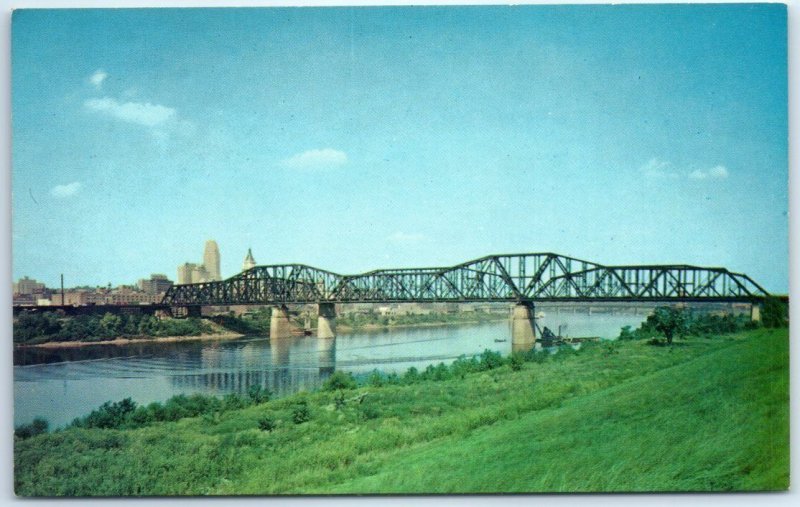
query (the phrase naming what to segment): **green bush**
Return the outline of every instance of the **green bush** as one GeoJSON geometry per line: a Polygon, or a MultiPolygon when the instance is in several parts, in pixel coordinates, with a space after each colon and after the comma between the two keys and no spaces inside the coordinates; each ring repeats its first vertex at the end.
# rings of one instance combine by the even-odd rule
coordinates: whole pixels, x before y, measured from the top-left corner
{"type": "Polygon", "coordinates": [[[247,393],[252,403],[257,404],[268,402],[270,399],[272,394],[268,389],[264,388],[260,385],[251,385],[248,389],[247,393]]]}
{"type": "Polygon", "coordinates": [[[260,430],[269,432],[273,431],[276,427],[276,423],[274,419],[268,416],[264,416],[258,420],[258,426],[260,430]]]}
{"type": "Polygon", "coordinates": [[[322,389],[326,391],[332,391],[346,389],[354,389],[357,385],[355,379],[351,373],[337,370],[323,383],[322,389]]]}
{"type": "Polygon", "coordinates": [[[384,378],[379,371],[373,370],[369,376],[367,380],[367,385],[374,387],[382,387],[384,384],[384,378]]]}
{"type": "Polygon", "coordinates": [[[765,299],[761,311],[761,321],[764,326],[770,328],[778,328],[785,327],[788,323],[788,305],[781,300],[777,298],[770,297],[765,299]]]}
{"type": "Polygon", "coordinates": [[[22,439],[26,439],[41,434],[48,432],[49,422],[46,420],[37,416],[30,424],[24,424],[15,428],[15,436],[22,439]]]}
{"type": "Polygon", "coordinates": [[[521,353],[517,352],[512,354],[509,360],[510,368],[511,366],[512,371],[520,371],[524,364],[525,360],[525,356],[521,353]]]}
{"type": "Polygon", "coordinates": [[[359,409],[359,417],[363,420],[368,420],[377,419],[380,415],[380,411],[374,406],[370,404],[362,404],[359,409]]]}
{"type": "Polygon", "coordinates": [[[122,426],[127,422],[136,409],[136,403],[130,398],[126,398],[118,402],[106,402],[97,409],[92,411],[87,417],[74,419],[72,426],[88,428],[118,428],[122,426]]]}
{"type": "Polygon", "coordinates": [[[306,422],[310,420],[310,412],[307,401],[301,400],[298,404],[293,407],[292,414],[292,421],[296,424],[301,424],[306,422]]]}
{"type": "Polygon", "coordinates": [[[414,367],[410,367],[404,374],[401,381],[405,384],[412,384],[418,382],[420,379],[420,375],[418,370],[414,367]]]}
{"type": "Polygon", "coordinates": [[[499,367],[503,365],[503,360],[502,355],[498,352],[493,351],[486,349],[480,356],[480,366],[481,370],[490,370],[499,367]]]}
{"type": "Polygon", "coordinates": [[[334,398],[335,408],[337,410],[342,410],[346,404],[345,399],[344,393],[342,391],[338,391],[338,392],[334,398]]]}

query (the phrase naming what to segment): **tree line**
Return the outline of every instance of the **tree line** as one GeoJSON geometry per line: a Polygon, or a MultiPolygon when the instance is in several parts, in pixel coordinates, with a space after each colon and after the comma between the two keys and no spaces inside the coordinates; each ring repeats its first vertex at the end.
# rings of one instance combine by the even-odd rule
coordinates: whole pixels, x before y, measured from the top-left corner
{"type": "Polygon", "coordinates": [[[71,317],[65,317],[55,312],[30,313],[22,312],[13,324],[13,343],[32,344],[54,341],[97,341],[125,337],[195,336],[214,331],[209,324],[198,318],[179,319],[159,319],[150,315],[127,314],[119,315],[108,313],[101,315],[82,315],[71,317]]]}

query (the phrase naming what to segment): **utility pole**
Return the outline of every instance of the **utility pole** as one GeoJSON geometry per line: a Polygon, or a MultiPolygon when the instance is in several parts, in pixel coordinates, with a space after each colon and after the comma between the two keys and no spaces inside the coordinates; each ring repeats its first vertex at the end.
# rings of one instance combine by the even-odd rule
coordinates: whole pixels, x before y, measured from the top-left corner
{"type": "Polygon", "coordinates": [[[64,276],[62,272],[60,279],[61,277],[61,305],[64,306],[65,306],[64,292],[64,276]]]}

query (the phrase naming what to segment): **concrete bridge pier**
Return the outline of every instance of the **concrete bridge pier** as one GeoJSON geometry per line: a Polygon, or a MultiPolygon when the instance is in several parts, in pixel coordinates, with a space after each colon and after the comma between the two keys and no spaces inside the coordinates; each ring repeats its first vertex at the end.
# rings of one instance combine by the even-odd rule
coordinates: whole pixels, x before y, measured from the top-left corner
{"type": "Polygon", "coordinates": [[[336,312],[334,303],[318,303],[318,310],[317,337],[321,339],[334,339],[336,336],[335,321],[336,323],[336,312]]]}
{"type": "Polygon", "coordinates": [[[761,320],[761,308],[760,304],[756,303],[752,303],[751,306],[751,320],[754,322],[760,322],[761,320]]]}
{"type": "Polygon", "coordinates": [[[318,366],[320,375],[326,377],[330,375],[335,371],[336,355],[336,339],[326,339],[322,338],[317,340],[318,366]]]}
{"type": "Polygon", "coordinates": [[[512,310],[511,317],[512,352],[525,352],[533,349],[536,340],[535,321],[535,310],[533,302],[523,302],[515,305],[512,310]]]}
{"type": "Polygon", "coordinates": [[[270,339],[280,339],[289,338],[292,336],[291,331],[291,327],[289,319],[288,308],[284,305],[273,307],[271,311],[270,330],[270,339]]]}

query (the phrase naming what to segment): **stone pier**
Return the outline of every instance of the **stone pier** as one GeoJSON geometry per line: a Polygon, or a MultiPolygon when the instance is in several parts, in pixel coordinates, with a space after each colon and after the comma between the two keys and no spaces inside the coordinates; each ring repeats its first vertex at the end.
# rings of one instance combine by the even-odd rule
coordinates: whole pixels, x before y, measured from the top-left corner
{"type": "Polygon", "coordinates": [[[284,305],[273,307],[271,312],[270,329],[270,339],[280,339],[292,337],[291,331],[291,327],[289,319],[288,308],[284,305]]]}
{"type": "Polygon", "coordinates": [[[318,310],[317,337],[323,339],[334,339],[336,336],[336,331],[335,327],[336,323],[336,312],[334,303],[318,303],[318,310]]]}
{"type": "Polygon", "coordinates": [[[532,302],[524,302],[515,305],[512,310],[511,318],[512,352],[524,352],[533,349],[536,340],[535,321],[535,310],[532,302]]]}
{"type": "Polygon", "coordinates": [[[326,339],[322,338],[317,340],[318,366],[320,375],[326,377],[330,375],[335,371],[336,355],[336,339],[326,339]]]}
{"type": "Polygon", "coordinates": [[[761,308],[760,304],[756,303],[752,303],[751,306],[751,320],[755,322],[760,322],[761,320],[761,308]]]}

